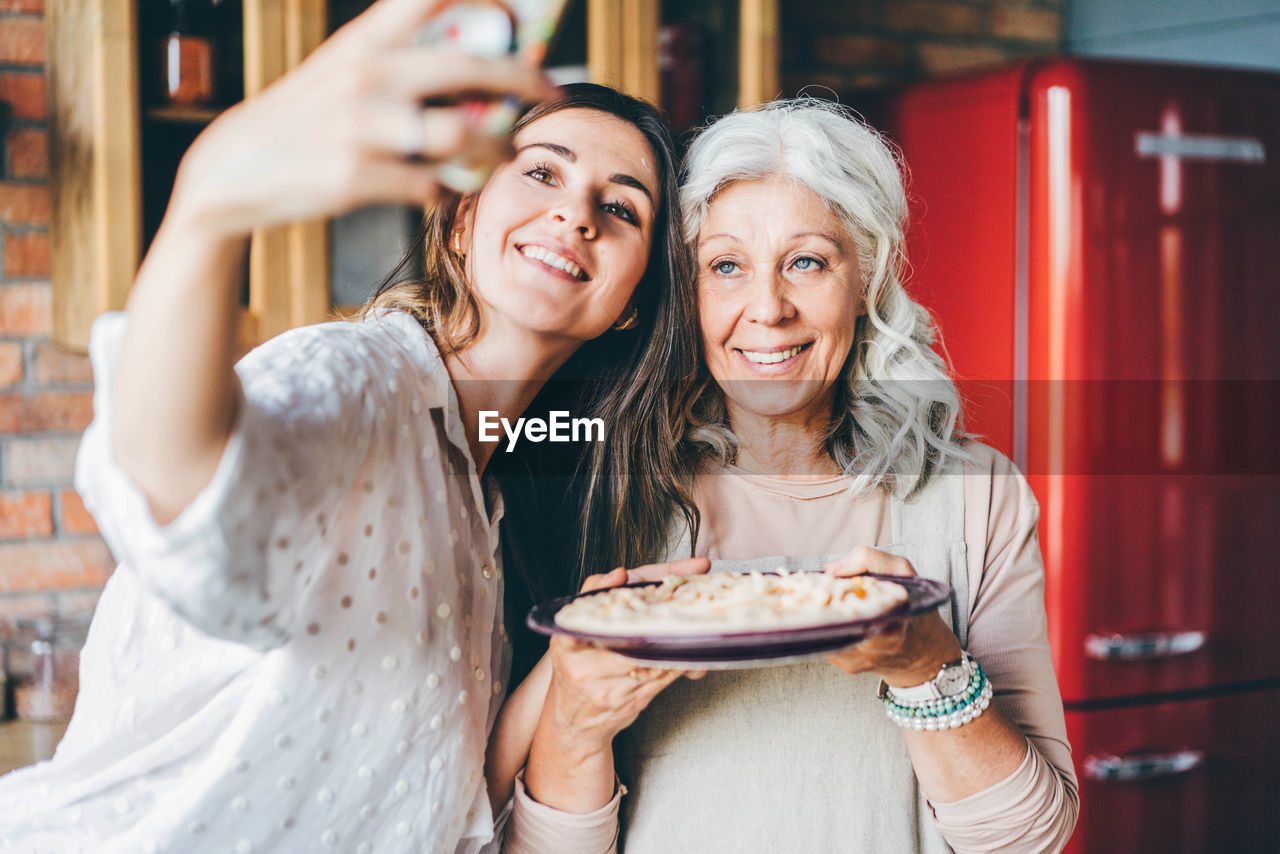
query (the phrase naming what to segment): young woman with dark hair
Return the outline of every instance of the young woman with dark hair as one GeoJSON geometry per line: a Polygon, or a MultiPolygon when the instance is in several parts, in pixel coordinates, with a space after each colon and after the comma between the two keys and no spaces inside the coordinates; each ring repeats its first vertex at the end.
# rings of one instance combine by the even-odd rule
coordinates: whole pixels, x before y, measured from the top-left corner
{"type": "MultiPolygon", "coordinates": [[[[127,312],[101,318],[93,335],[96,416],[81,445],[76,482],[121,565],[103,592],[82,658],[81,694],[56,759],[0,779],[0,842],[22,850],[161,851],[475,851],[494,837],[491,797],[500,804],[511,782],[484,778],[485,738],[506,690],[510,643],[502,622],[501,491],[488,472],[496,446],[478,435],[482,411],[513,421],[588,341],[608,339],[576,416],[602,416],[614,431],[666,409],[648,383],[692,326],[670,136],[653,107],[598,86],[554,90],[532,69],[413,46],[412,33],[442,4],[434,0],[379,0],[272,87],[215,120],[184,158],[166,216],[137,277],[127,312]],[[426,278],[380,293],[361,320],[294,329],[234,361],[242,265],[251,232],[298,219],[328,216],[370,202],[435,203],[428,230],[426,278]],[[422,105],[478,91],[541,100],[507,142],[478,135],[461,107],[422,105]],[[505,161],[477,193],[456,197],[437,183],[437,165],[465,151],[505,161]]],[[[615,456],[620,480],[632,478],[629,460],[615,456]]]]}

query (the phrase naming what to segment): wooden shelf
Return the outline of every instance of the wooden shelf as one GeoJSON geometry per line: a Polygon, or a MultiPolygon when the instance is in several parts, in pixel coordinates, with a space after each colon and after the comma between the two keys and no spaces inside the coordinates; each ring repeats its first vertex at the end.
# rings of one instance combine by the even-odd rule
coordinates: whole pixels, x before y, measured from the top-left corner
{"type": "Polygon", "coordinates": [[[207,125],[219,116],[223,112],[222,108],[173,105],[147,107],[143,116],[148,120],[163,123],[168,123],[188,125],[207,125]]]}

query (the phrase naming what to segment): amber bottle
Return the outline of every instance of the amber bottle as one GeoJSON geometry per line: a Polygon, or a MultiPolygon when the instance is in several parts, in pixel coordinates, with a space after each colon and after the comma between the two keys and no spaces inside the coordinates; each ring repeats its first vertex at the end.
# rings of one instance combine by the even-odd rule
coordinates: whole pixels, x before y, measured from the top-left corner
{"type": "Polygon", "coordinates": [[[198,0],[170,0],[172,15],[170,30],[164,41],[162,67],[164,76],[162,90],[168,103],[201,107],[212,103],[215,97],[215,54],[214,43],[197,6],[198,0]]]}

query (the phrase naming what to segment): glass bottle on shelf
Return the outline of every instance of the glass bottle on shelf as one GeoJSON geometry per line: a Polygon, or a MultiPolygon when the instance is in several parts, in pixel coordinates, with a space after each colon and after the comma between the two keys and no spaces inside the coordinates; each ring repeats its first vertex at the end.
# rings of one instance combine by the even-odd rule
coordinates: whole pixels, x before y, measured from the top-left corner
{"type": "Polygon", "coordinates": [[[80,650],[84,646],[91,613],[72,615],[48,614],[33,618],[16,619],[18,650],[23,653],[29,672],[18,675],[13,688],[15,712],[19,719],[37,722],[64,722],[70,719],[78,692],[80,650]]]}
{"type": "Polygon", "coordinates": [[[216,93],[216,59],[215,40],[209,29],[210,7],[216,4],[208,0],[170,0],[171,24],[163,44],[163,92],[165,100],[170,104],[188,106],[207,106],[214,101],[216,93]]]}

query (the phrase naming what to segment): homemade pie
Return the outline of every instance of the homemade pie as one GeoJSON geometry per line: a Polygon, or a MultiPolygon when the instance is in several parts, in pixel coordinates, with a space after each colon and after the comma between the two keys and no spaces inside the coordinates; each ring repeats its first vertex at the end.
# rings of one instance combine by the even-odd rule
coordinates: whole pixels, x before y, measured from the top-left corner
{"type": "Polygon", "coordinates": [[[564,629],[597,635],[618,636],[669,636],[740,633],[824,626],[878,617],[908,603],[908,591],[900,584],[862,575],[841,578],[824,572],[789,572],[780,569],[775,573],[736,573],[722,572],[691,576],[668,576],[660,584],[613,588],[572,600],[555,614],[555,623],[564,629]]]}

